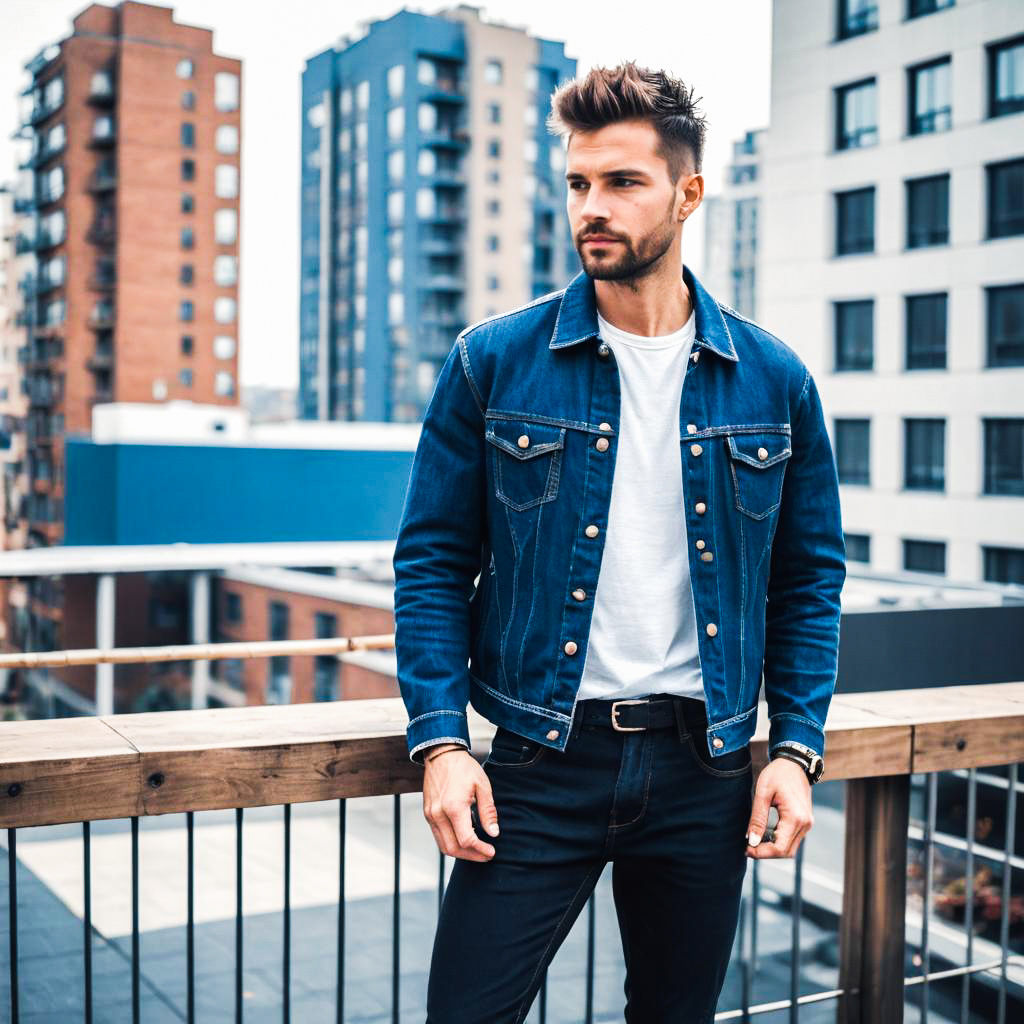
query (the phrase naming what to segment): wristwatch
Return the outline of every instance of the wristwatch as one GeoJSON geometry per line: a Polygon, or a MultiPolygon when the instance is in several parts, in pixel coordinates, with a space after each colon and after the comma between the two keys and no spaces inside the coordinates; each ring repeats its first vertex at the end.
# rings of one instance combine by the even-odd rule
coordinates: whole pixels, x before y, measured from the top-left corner
{"type": "Polygon", "coordinates": [[[806,773],[810,784],[813,785],[821,779],[824,768],[824,759],[811,748],[793,741],[786,741],[778,745],[770,751],[769,759],[773,760],[777,757],[784,757],[794,761],[802,766],[806,773]]]}

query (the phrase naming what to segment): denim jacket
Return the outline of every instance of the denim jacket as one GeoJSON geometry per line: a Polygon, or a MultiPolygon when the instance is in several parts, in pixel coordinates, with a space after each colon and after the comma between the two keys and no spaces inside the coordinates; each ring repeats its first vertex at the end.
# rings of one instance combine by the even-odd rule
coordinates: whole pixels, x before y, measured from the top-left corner
{"type": "MultiPolygon", "coordinates": [[[[409,715],[407,741],[411,760],[420,764],[426,747],[445,740],[469,745],[466,703],[493,722],[555,749],[564,749],[573,723],[607,528],[619,423],[620,384],[615,356],[598,336],[594,281],[582,270],[566,288],[463,329],[441,367],[415,452],[394,554],[396,655],[400,690],[409,715]]],[[[680,465],[691,580],[708,722],[705,743],[712,758],[746,745],[754,731],[762,680],[770,719],[769,750],[789,740],[824,755],[824,722],[836,681],[841,591],[846,573],[836,468],[815,381],[797,354],[781,340],[712,297],[685,264],[681,272],[695,307],[695,336],[684,379],[679,414],[680,465]]]]}

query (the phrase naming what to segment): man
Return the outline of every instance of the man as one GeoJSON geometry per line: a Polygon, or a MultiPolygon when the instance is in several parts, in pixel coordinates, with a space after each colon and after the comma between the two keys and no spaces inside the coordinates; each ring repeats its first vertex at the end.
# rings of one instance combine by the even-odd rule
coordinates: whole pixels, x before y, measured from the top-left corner
{"type": "Polygon", "coordinates": [[[626,1021],[643,1024],[705,1024],[713,1019],[734,939],[747,858],[792,857],[813,822],[809,784],[820,776],[825,717],[836,678],[840,592],[846,572],[836,472],[815,382],[794,351],[768,332],[712,298],[681,259],[682,225],[702,201],[704,124],[685,85],[629,62],[613,70],[599,68],[555,90],[549,125],[567,140],[567,211],[583,270],[565,289],[463,330],[443,366],[423,422],[394,557],[396,647],[411,759],[424,765],[424,811],[438,846],[455,860],[436,933],[426,1002],[431,1024],[523,1022],[550,962],[609,861],[626,966],[626,1021]],[[762,674],[770,719],[769,760],[754,782],[750,749],[762,674]],[[467,702],[499,727],[482,768],[468,751],[467,702]],[[780,815],[774,839],[765,827],[772,804],[780,815]]]}

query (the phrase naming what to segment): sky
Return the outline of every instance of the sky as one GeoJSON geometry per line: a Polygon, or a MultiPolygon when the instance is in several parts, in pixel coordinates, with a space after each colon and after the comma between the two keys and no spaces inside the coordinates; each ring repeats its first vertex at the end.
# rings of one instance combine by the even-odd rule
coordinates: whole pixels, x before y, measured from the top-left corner
{"type": "MultiPolygon", "coordinates": [[[[450,5],[408,5],[359,0],[336,4],[325,0],[289,0],[281,5],[240,0],[180,0],[172,5],[176,21],[213,29],[215,52],[243,60],[240,291],[240,374],[242,386],[296,386],[298,373],[299,146],[301,75],[306,60],[336,43],[365,19],[385,19],[404,7],[432,14],[450,5]]],[[[630,4],[542,2],[538,0],[497,0],[479,8],[486,19],[519,26],[540,37],[562,41],[581,72],[595,65],[612,66],[625,59],[665,70],[692,86],[708,124],[704,164],[705,196],[719,193],[733,144],[749,130],[768,126],[770,106],[771,0],[682,0],[669,6],[653,0],[634,0],[630,4]]],[[[17,126],[18,97],[27,80],[23,67],[42,47],[70,34],[71,18],[89,4],[84,0],[0,0],[0,181],[13,181],[16,173],[11,134],[17,126]]],[[[684,228],[683,259],[701,274],[704,211],[699,208],[684,228]]]]}

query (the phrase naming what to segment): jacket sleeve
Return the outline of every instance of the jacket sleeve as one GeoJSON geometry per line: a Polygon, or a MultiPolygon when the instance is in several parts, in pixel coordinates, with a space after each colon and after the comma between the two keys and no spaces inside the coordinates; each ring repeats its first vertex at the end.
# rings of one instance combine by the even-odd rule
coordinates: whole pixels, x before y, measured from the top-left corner
{"type": "Polygon", "coordinates": [[[842,531],[837,470],[815,381],[807,370],[792,427],[792,453],[785,471],[779,518],[772,547],[767,591],[764,673],[764,687],[769,717],[769,753],[784,741],[800,742],[824,756],[824,724],[837,678],[841,592],[846,576],[845,544],[842,531]]]}
{"type": "Polygon", "coordinates": [[[424,416],[420,438],[413,459],[394,555],[395,594],[394,599],[395,643],[399,688],[409,716],[407,740],[411,760],[420,765],[427,746],[447,740],[470,746],[466,709],[469,690],[470,598],[481,567],[483,533],[482,511],[485,482],[483,403],[473,379],[464,338],[460,335],[442,366],[424,416]]]}

